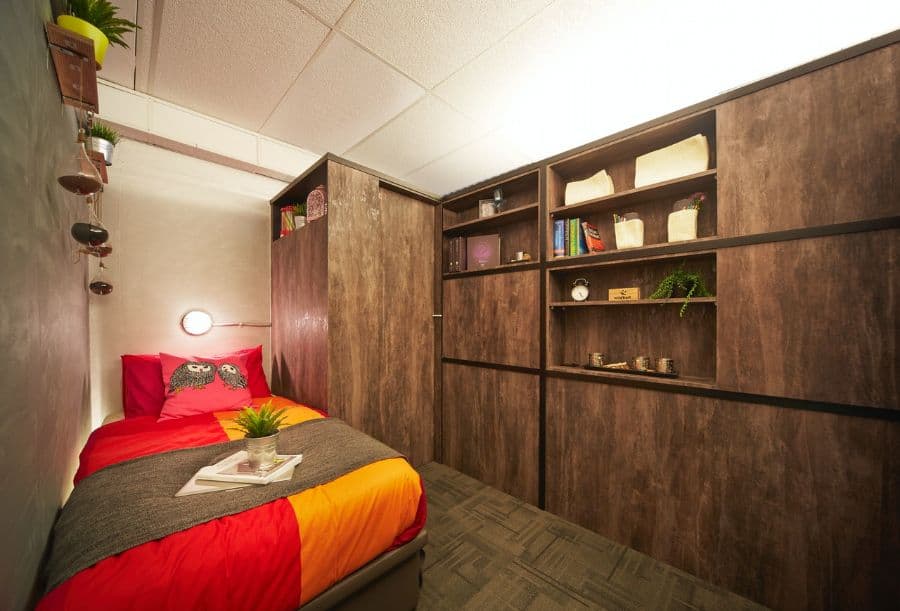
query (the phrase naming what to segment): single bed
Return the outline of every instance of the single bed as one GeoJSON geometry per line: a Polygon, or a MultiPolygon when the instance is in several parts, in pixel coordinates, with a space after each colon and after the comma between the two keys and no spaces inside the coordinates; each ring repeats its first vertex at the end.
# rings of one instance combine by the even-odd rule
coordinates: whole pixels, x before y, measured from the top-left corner
{"type": "MultiPolygon", "coordinates": [[[[383,608],[414,609],[418,594],[426,512],[425,495],[419,475],[401,456],[369,463],[324,483],[232,515],[225,515],[111,555],[51,586],[37,607],[42,611],[61,609],[277,609],[372,608],[374,602],[383,608]]],[[[133,466],[149,457],[187,448],[202,448],[239,439],[240,433],[232,428],[237,411],[227,410],[159,421],[153,416],[131,418],[103,425],[91,435],[80,457],[75,490],[109,466],[133,466]]],[[[252,400],[256,407],[269,400],[288,415],[284,425],[302,427],[325,417],[322,413],[280,397],[257,397],[252,400]]],[[[199,496],[234,494],[240,490],[211,493],[199,496]]],[[[135,520],[153,521],[153,516],[135,516],[135,520]]]]}

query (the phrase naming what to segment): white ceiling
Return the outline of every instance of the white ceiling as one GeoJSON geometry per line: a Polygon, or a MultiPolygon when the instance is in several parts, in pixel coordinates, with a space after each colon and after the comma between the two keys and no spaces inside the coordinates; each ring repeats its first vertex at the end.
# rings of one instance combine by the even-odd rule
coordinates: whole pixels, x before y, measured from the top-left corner
{"type": "Polygon", "coordinates": [[[130,49],[111,48],[101,77],[316,153],[333,152],[440,195],[614,132],[899,28],[900,2],[884,0],[758,0],[752,3],[718,0],[347,0],[117,0],[122,15],[136,20],[142,27],[130,49]]]}

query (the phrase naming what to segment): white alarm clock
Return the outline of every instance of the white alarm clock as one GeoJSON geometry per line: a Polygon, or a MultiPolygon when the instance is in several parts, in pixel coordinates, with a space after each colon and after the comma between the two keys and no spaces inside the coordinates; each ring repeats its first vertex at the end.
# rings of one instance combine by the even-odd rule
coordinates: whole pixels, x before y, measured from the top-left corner
{"type": "Polygon", "coordinates": [[[574,301],[585,301],[589,296],[589,282],[584,278],[579,278],[572,283],[571,295],[574,301]]]}

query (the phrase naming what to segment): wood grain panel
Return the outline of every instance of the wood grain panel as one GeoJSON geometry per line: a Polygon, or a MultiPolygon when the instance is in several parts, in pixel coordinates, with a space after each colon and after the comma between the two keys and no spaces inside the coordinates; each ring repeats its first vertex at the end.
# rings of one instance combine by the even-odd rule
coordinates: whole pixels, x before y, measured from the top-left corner
{"type": "Polygon", "coordinates": [[[719,236],[730,236],[891,216],[900,213],[900,200],[897,196],[898,155],[900,138],[897,118],[900,113],[900,89],[897,84],[900,61],[900,45],[895,44],[726,103],[718,107],[719,185],[719,236]]]}
{"type": "Polygon", "coordinates": [[[328,310],[327,249],[323,245],[327,243],[328,219],[319,219],[286,237],[273,242],[271,255],[272,309],[272,347],[273,353],[272,392],[321,409],[328,409],[328,310]]]}
{"type": "Polygon", "coordinates": [[[723,250],[718,253],[718,381],[721,388],[759,394],[898,409],[898,312],[900,308],[900,277],[897,273],[900,230],[880,231],[749,246],[723,250]]]}
{"type": "Polygon", "coordinates": [[[816,609],[887,608],[896,593],[898,506],[896,475],[898,471],[897,423],[880,420],[735,402],[625,387],[551,378],[547,382],[547,434],[546,493],[548,510],[728,589],[777,609],[816,609]]]}
{"type": "Polygon", "coordinates": [[[434,228],[435,210],[432,205],[391,190],[381,188],[380,193],[382,241],[381,247],[384,276],[382,311],[383,343],[380,358],[384,365],[383,376],[379,386],[379,409],[368,412],[365,417],[365,428],[369,433],[405,454],[415,466],[424,464],[434,459],[434,423],[433,419],[435,364],[434,352],[433,287],[435,268],[434,228]]]}
{"type": "Polygon", "coordinates": [[[521,271],[453,279],[444,282],[443,354],[448,357],[537,368],[540,364],[540,317],[539,270],[521,271]]]}
{"type": "Polygon", "coordinates": [[[384,293],[385,269],[382,258],[382,235],[378,228],[381,216],[378,181],[375,177],[329,160],[328,165],[328,212],[329,234],[327,251],[329,268],[328,311],[330,351],[328,357],[330,411],[356,428],[367,432],[367,413],[380,409],[379,385],[387,368],[383,353],[385,330],[381,323],[384,310],[384,293]]]}
{"type": "Polygon", "coordinates": [[[443,367],[443,452],[445,464],[534,505],[538,504],[538,477],[539,379],[537,375],[455,364],[445,363],[443,367]]]}

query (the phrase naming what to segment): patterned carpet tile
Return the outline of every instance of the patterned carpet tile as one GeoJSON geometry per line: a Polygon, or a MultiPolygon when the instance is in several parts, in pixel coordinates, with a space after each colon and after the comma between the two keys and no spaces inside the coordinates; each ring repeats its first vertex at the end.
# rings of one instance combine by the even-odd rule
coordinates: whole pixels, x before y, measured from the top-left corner
{"type": "Polygon", "coordinates": [[[420,468],[429,498],[428,538],[424,568],[424,582],[418,609],[427,610],[475,609],[482,610],[533,610],[582,609],[625,610],[649,609],[694,611],[747,610],[764,608],[569,522],[516,499],[443,465],[431,463],[420,468]]]}

